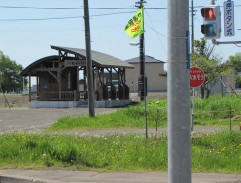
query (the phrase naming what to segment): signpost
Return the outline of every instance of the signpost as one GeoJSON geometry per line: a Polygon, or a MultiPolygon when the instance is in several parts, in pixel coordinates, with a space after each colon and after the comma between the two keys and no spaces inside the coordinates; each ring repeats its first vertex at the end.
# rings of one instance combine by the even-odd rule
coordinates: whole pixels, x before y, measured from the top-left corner
{"type": "Polygon", "coordinates": [[[82,66],[86,66],[86,60],[65,60],[64,65],[67,67],[82,66]]]}
{"type": "Polygon", "coordinates": [[[193,131],[194,125],[194,88],[199,87],[204,83],[205,79],[205,75],[202,69],[198,67],[191,67],[190,70],[190,87],[191,87],[193,91],[192,106],[192,114],[191,125],[192,123],[191,127],[191,131],[193,131]]]}
{"type": "Polygon", "coordinates": [[[190,70],[190,86],[193,88],[201,86],[204,82],[205,77],[203,76],[205,76],[203,70],[201,68],[197,67],[191,67],[190,70]]]}
{"type": "Polygon", "coordinates": [[[224,7],[223,5],[224,9],[224,36],[227,37],[233,36],[235,35],[234,26],[234,2],[230,0],[224,2],[224,7]]]}

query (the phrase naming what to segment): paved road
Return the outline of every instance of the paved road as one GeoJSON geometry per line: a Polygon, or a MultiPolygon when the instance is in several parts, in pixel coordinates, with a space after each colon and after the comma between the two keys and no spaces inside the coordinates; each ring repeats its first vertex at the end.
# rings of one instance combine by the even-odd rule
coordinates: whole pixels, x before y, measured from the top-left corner
{"type": "MultiPolygon", "coordinates": [[[[55,109],[49,108],[51,109],[41,108],[36,109],[22,108],[15,108],[11,109],[5,108],[1,108],[0,111],[0,132],[20,132],[25,130],[32,131],[40,131],[47,128],[58,119],[64,116],[75,115],[81,115],[85,114],[88,115],[88,108],[84,108],[64,109],[55,109]]],[[[95,108],[96,114],[106,113],[114,111],[116,111],[116,109],[110,108],[95,108]]]]}
{"type": "MultiPolygon", "coordinates": [[[[33,182],[40,183],[88,183],[86,182],[93,183],[168,183],[168,178],[167,173],[150,172],[144,173],[133,173],[123,172],[115,173],[105,172],[83,171],[76,171],[54,170],[0,170],[0,182],[3,183],[35,183],[33,182]]],[[[202,173],[194,173],[192,176],[192,182],[195,183],[241,183],[241,174],[224,174],[202,173]]]]}

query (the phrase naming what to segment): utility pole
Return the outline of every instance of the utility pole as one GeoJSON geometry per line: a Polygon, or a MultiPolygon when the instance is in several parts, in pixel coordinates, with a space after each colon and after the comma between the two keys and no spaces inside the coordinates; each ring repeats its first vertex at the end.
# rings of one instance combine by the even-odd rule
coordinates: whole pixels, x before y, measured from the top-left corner
{"type": "MultiPolygon", "coordinates": [[[[147,93],[147,87],[146,89],[147,83],[147,81],[145,73],[145,46],[144,41],[145,41],[144,37],[144,33],[143,32],[140,36],[140,51],[139,49],[140,53],[140,76],[138,78],[138,91],[140,98],[141,101],[143,101],[147,93]]],[[[139,0],[141,1],[135,3],[138,4],[135,6],[141,9],[142,8],[144,3],[147,3],[143,0],[139,0]]],[[[144,12],[143,14],[143,20],[144,18],[144,12]]],[[[143,28],[144,26],[144,20],[143,22],[143,28]]]]}
{"type": "Polygon", "coordinates": [[[94,97],[93,80],[92,60],[91,55],[91,43],[90,32],[89,17],[89,13],[88,0],[84,0],[84,14],[85,28],[85,32],[86,50],[86,67],[87,71],[88,89],[88,100],[89,112],[89,116],[94,117],[95,117],[95,110],[94,97]]]}
{"type": "MultiPolygon", "coordinates": [[[[144,101],[144,105],[145,125],[146,141],[148,138],[148,130],[147,113],[147,106],[146,102],[147,90],[147,79],[145,69],[145,47],[144,40],[145,42],[144,35],[144,31],[140,36],[140,51],[139,49],[140,55],[140,75],[138,78],[138,91],[140,98],[141,101],[145,100],[144,101]]],[[[146,3],[147,2],[143,0],[139,0],[141,1],[135,3],[137,4],[136,7],[138,7],[140,9],[142,8],[144,3],[146,3]]],[[[143,30],[144,28],[144,22],[145,24],[144,16],[144,12],[142,12],[143,20],[143,30]]]]}
{"type": "Polygon", "coordinates": [[[169,183],[191,183],[191,144],[190,121],[190,81],[189,58],[189,52],[188,48],[189,40],[188,41],[189,33],[189,0],[169,0],[168,3],[168,81],[167,79],[168,85],[168,180],[169,183]]]}

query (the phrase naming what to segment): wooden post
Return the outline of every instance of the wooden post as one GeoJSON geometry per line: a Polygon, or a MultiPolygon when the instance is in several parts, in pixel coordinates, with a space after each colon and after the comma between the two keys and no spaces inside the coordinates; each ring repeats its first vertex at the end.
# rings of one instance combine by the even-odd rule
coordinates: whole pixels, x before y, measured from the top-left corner
{"type": "Polygon", "coordinates": [[[91,54],[91,42],[90,33],[89,16],[89,11],[88,0],[83,0],[84,6],[84,12],[85,30],[86,50],[86,59],[87,67],[86,65],[87,70],[88,84],[88,98],[89,112],[89,116],[94,117],[95,117],[95,102],[94,97],[93,80],[93,74],[92,70],[93,70],[91,54]]]}
{"type": "Polygon", "coordinates": [[[75,68],[77,69],[77,89],[76,87],[77,93],[77,98],[76,96],[75,100],[79,101],[80,97],[80,91],[79,84],[80,86],[79,79],[79,67],[75,68]]]}
{"type": "Polygon", "coordinates": [[[31,93],[32,95],[31,88],[31,77],[29,72],[29,101],[31,101],[31,93]]]}

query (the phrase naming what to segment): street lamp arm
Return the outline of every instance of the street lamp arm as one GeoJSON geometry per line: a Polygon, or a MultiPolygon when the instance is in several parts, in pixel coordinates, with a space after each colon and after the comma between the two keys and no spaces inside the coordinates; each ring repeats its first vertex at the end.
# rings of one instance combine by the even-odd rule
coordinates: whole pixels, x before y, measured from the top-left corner
{"type": "Polygon", "coordinates": [[[133,46],[137,46],[141,44],[140,43],[130,42],[129,45],[133,46]]]}

